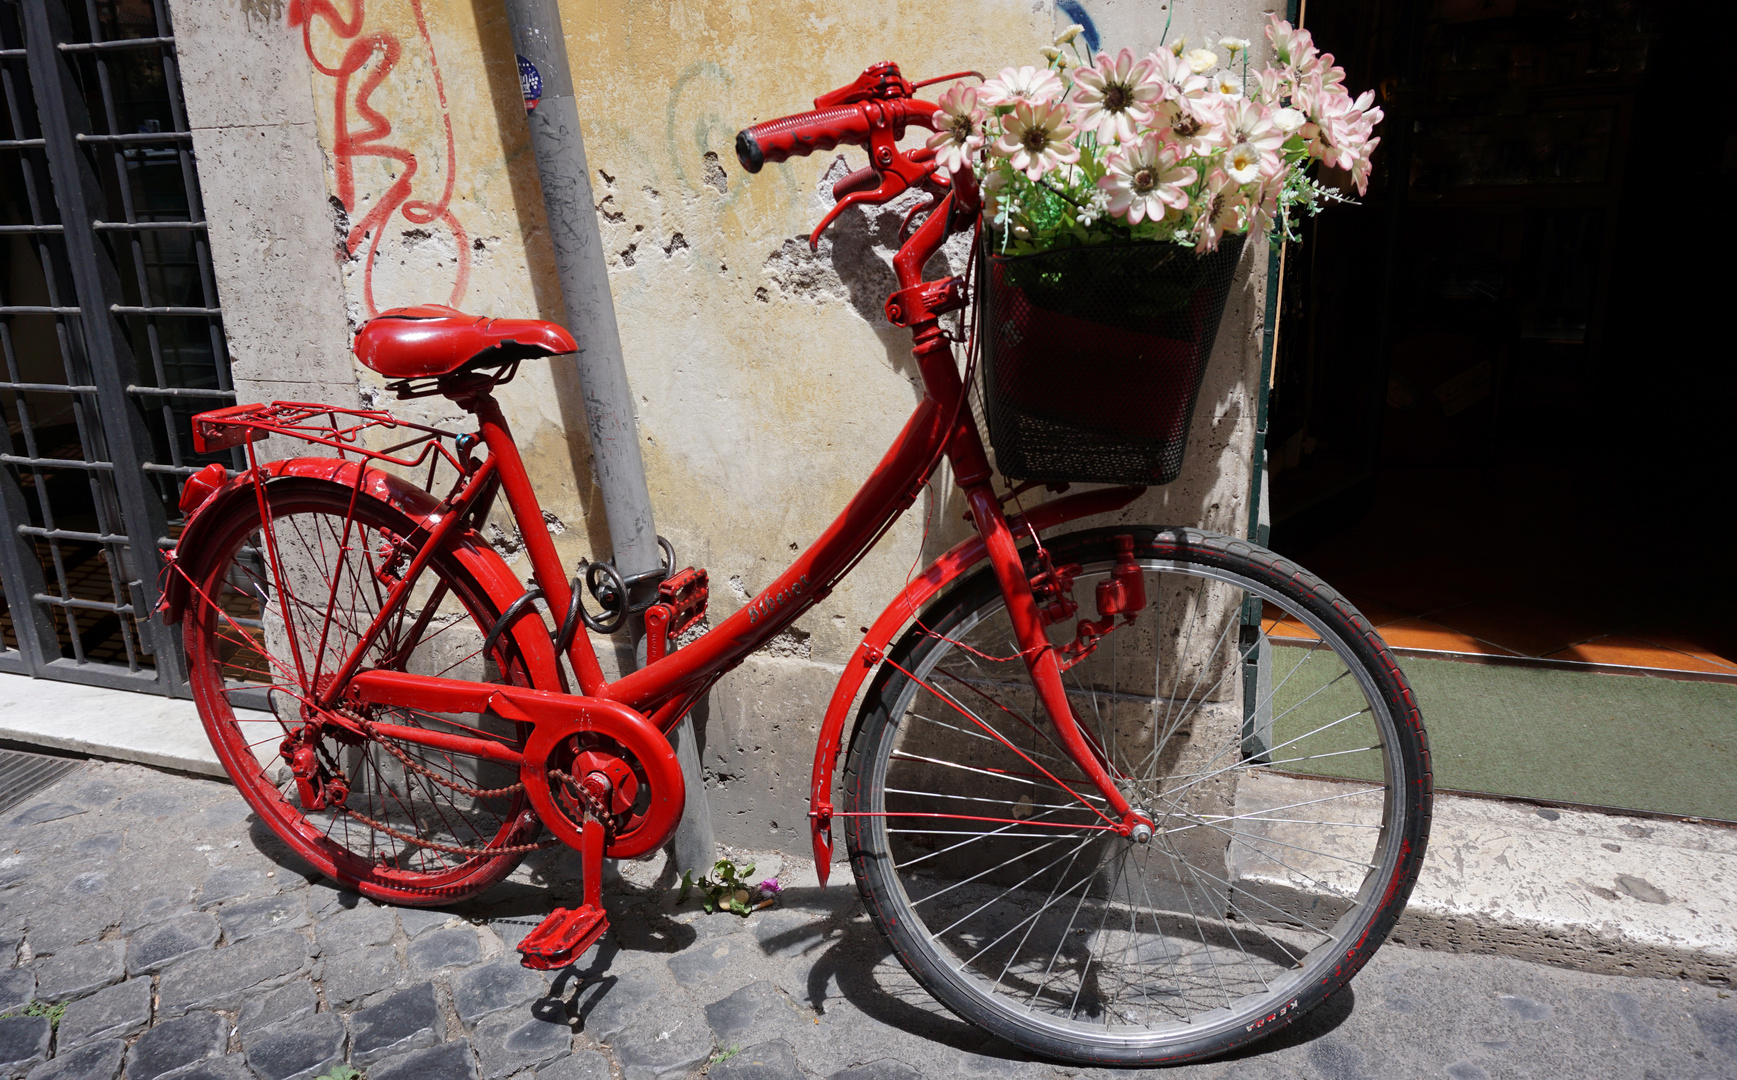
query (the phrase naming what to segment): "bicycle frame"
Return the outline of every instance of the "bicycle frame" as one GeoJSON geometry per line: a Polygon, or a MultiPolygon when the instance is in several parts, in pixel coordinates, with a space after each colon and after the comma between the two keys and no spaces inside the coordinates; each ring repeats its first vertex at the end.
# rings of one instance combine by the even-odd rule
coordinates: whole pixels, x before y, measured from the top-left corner
{"type": "MultiPolygon", "coordinates": [[[[987,557],[1005,595],[1023,661],[1062,745],[1105,799],[1105,826],[1126,835],[1149,818],[1129,805],[1109,774],[1102,755],[1081,731],[1063,688],[1057,653],[1048,640],[1014,531],[991,484],[993,475],[950,342],[937,315],[964,305],[962,279],[923,282],[921,269],[950,233],[971,227],[982,210],[975,184],[967,171],[947,187],[893,260],[900,287],[886,304],[891,321],[910,328],[925,392],[883,458],[835,520],[763,591],[694,642],[610,683],[605,679],[589,634],[582,626],[566,651],[580,687],[577,695],[518,689],[394,671],[358,671],[373,639],[402,606],[431,555],[480,519],[497,492],[504,493],[551,612],[566,612],[573,598],[566,572],[543,522],[543,513],[489,379],[470,376],[443,384],[441,392],[477,416],[488,459],[470,468],[457,491],[422,518],[422,538],[405,573],[363,637],[312,704],[333,724],[356,727],[333,708],[340,694],[352,702],[444,712],[492,711],[534,726],[522,754],[483,739],[396,725],[388,734],[397,739],[516,766],[546,827],[575,848],[587,843],[584,832],[553,804],[544,775],[547,755],[568,734],[591,729],[611,733],[647,760],[656,792],[651,819],[629,850],[611,846],[609,854],[622,858],[655,849],[675,826],[682,802],[681,778],[663,737],[717,680],[819,602],[918,498],[944,456],[949,461],[978,535],[956,547],[911,583],[865,637],[830,703],[816,750],[810,818],[818,867],[824,882],[832,851],[830,784],[845,716],[866,673],[882,658],[884,646],[930,596],[987,557]]],[[[1128,504],[1143,488],[1106,489],[1051,501],[1014,520],[1021,535],[1128,504]]],[[[359,491],[365,475],[383,475],[350,462],[359,491]]],[[[932,174],[918,150],[910,159],[932,174]]],[[[222,413],[200,419],[217,424],[222,413]]],[[[253,496],[266,498],[261,482],[253,496]]]]}
{"type": "MultiPolygon", "coordinates": [[[[940,317],[966,307],[966,275],[925,282],[921,270],[951,235],[991,226],[966,152],[980,120],[964,90],[930,106],[889,60],[816,100],[814,111],[759,123],[737,134],[737,158],[748,171],[839,144],[866,145],[870,165],[833,183],[834,204],[810,240],[852,205],[884,205],[916,187],[930,197],[904,214],[887,320],[910,331],[923,391],[890,446],[832,522],[763,590],[676,652],[669,643],[700,622],[709,597],[706,570],[677,566],[625,579],[609,564],[564,567],[495,391],[527,359],[573,355],[582,343],[549,321],[485,317],[431,304],[389,309],[357,329],[354,355],[402,399],[441,395],[475,418],[474,430],[437,430],[375,410],[290,402],[222,408],[193,419],[198,451],[245,446],[249,467],[233,476],[216,463],[189,477],[180,496],[187,517],[162,595],[165,623],[185,622],[188,683],[217,757],[262,825],[313,871],[375,902],[449,908],[503,884],[524,858],[563,842],[578,854],[582,901],[553,909],[514,946],[526,968],[572,970],[608,930],[604,860],[651,854],[676,831],[687,793],[671,730],[719,679],[826,599],[949,463],[974,531],[915,576],[871,624],[838,677],[815,744],[808,815],[819,883],[829,880],[835,819],[843,824],[864,906],[909,975],[963,1020],[1038,1055],[1086,1064],[1146,1066],[1219,1054],[1288,1023],[1341,988],[1400,919],[1427,843],[1431,777],[1428,741],[1405,677],[1366,619],[1314,575],[1255,543],[1202,530],[1146,524],[1080,529],[1083,519],[1128,507],[1144,487],[1105,487],[1022,506],[1025,485],[997,482],[968,398],[978,351],[961,366],[940,317]],[[644,585],[645,667],[610,679],[590,636],[622,629],[632,585],[644,585]],[[531,567],[511,567],[481,531],[510,514],[531,567]],[[272,434],[317,444],[319,456],[263,461],[254,444],[272,434]],[[857,718],[842,808],[833,808],[833,776],[850,714],[857,718]],[[1278,626],[1306,623],[1310,648],[1277,660],[1278,626]],[[946,132],[922,150],[897,148],[912,124],[946,132]],[[603,603],[603,620],[584,611],[582,588],[603,603]]],[[[1138,270],[1120,273],[1148,298],[1095,321],[1140,323],[1178,349],[1116,344],[1107,356],[1148,369],[1093,377],[1087,363],[1050,367],[1048,393],[1077,382],[1104,392],[1205,361],[1204,337],[1165,328],[1179,307],[1168,285],[1138,270]]],[[[971,261],[988,313],[1031,276],[990,254],[981,233],[971,261]]],[[[1025,288],[1030,346],[1092,314],[1025,288]]],[[[996,384],[1021,317],[968,327],[996,384]]],[[[1106,458],[1106,475],[1148,484],[1161,474],[1106,458]]]]}

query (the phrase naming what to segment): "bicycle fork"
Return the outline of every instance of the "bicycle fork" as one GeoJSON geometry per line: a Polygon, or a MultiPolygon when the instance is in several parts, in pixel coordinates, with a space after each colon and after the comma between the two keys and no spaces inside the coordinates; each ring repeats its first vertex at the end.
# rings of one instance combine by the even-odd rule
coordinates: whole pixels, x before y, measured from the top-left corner
{"type": "MultiPolygon", "coordinates": [[[[1146,813],[1131,806],[1117,787],[1106,766],[1106,760],[1081,727],[1066,694],[1056,648],[1049,642],[1030,580],[998,498],[990,486],[992,473],[975,421],[963,407],[954,408],[953,430],[947,435],[946,450],[957,483],[965,493],[973,522],[985,542],[987,556],[1001,587],[1020,650],[1038,697],[1067,753],[1091,781],[1107,804],[1107,813],[1080,799],[1119,834],[1143,842],[1150,837],[1154,823],[1146,813]]],[[[955,364],[951,346],[933,322],[918,331],[914,353],[932,394],[938,389],[953,398],[942,406],[961,404],[966,391],[955,364]]]]}

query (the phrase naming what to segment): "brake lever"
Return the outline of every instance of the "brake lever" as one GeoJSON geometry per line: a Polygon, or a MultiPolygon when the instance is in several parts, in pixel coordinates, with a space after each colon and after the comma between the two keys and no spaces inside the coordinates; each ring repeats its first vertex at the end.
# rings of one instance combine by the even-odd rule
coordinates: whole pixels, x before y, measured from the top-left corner
{"type": "Polygon", "coordinates": [[[854,171],[837,181],[832,190],[835,202],[843,199],[853,192],[874,190],[881,182],[881,174],[871,165],[854,171]]]}
{"type": "MultiPolygon", "coordinates": [[[[870,134],[870,165],[848,175],[834,184],[833,193],[838,200],[810,234],[811,251],[817,251],[819,238],[828,226],[849,207],[856,205],[880,205],[891,201],[912,187],[929,182],[937,168],[933,161],[934,151],[924,146],[907,154],[897,149],[894,133],[890,127],[879,127],[870,134]]],[[[909,223],[911,214],[906,214],[905,224],[909,223]]]]}
{"type": "Polygon", "coordinates": [[[896,63],[889,61],[883,61],[870,66],[852,83],[814,98],[815,109],[821,109],[849,103],[912,97],[915,91],[913,85],[903,77],[896,63]]]}
{"type": "MultiPolygon", "coordinates": [[[[930,196],[927,201],[918,204],[907,210],[901,223],[898,238],[901,245],[914,233],[913,224],[918,215],[933,211],[953,189],[952,181],[935,168],[930,171],[922,183],[922,187],[930,196]]],[[[913,151],[912,158],[925,162],[933,157],[933,151],[926,148],[913,151]]]]}

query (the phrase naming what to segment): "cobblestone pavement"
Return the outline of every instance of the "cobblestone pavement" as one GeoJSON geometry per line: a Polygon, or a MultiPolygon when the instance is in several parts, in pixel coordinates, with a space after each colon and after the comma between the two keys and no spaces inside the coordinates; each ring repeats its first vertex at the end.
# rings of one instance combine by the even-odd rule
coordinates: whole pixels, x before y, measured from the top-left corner
{"type": "MultiPolygon", "coordinates": [[[[450,911],[381,908],[307,877],[228,785],[125,765],[90,763],[0,817],[0,1045],[0,1079],[65,1080],[298,1080],[328,1075],[345,1062],[373,1080],[652,1080],[706,1073],[715,1080],[1113,1076],[1032,1061],[941,1011],[888,957],[847,879],[821,891],[804,863],[782,861],[783,899],[747,919],[677,905],[652,864],[631,864],[612,886],[612,933],[573,968],[549,974],[520,969],[511,947],[553,904],[578,897],[569,854],[534,859],[480,902],[450,911]]],[[[1706,985],[1590,976],[1498,958],[1443,955],[1386,948],[1351,987],[1295,1029],[1235,1059],[1168,1072],[1178,1078],[1354,1080],[1387,1077],[1639,1077],[1678,1080],[1737,1076],[1737,999],[1706,985]]]]}

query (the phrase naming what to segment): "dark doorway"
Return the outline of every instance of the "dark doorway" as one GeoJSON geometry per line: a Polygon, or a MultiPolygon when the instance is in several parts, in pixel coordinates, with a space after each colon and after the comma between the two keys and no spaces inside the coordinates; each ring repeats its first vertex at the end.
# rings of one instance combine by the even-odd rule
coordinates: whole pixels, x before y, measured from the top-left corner
{"type": "MultiPolygon", "coordinates": [[[[1309,0],[1304,23],[1347,70],[1352,88],[1376,87],[1386,114],[1375,177],[1362,207],[1329,209],[1287,253],[1268,437],[1274,546],[1341,587],[1399,651],[1426,665],[1448,659],[1569,676],[1622,672],[1672,680],[1737,684],[1731,496],[1732,347],[1725,341],[1732,282],[1728,191],[1737,183],[1737,128],[1707,50],[1732,38],[1731,8],[1636,0],[1309,0]]],[[[1564,722],[1566,708],[1548,680],[1502,690],[1507,716],[1520,725],[1564,722]]],[[[1455,709],[1484,715],[1485,686],[1460,673],[1434,713],[1452,729],[1455,709]]],[[[1731,768],[1730,724],[1708,720],[1681,750],[1731,768]]],[[[1662,705],[1639,699],[1598,711],[1596,723],[1641,724],[1662,705]]],[[[1607,682],[1575,690],[1577,701],[1617,700],[1636,685],[1607,682]]],[[[1737,716],[1736,697],[1694,701],[1707,717],[1737,716]]],[[[1582,799],[1648,808],[1642,791],[1582,799]]],[[[1735,795],[1710,816],[1737,817],[1735,795]]],[[[1691,693],[1737,692],[1732,684],[1691,693]]]]}
{"type": "Polygon", "coordinates": [[[1733,546],[1728,530],[1730,363],[1723,325],[1730,275],[1719,192],[1737,179],[1737,141],[1699,43],[1726,39],[1710,13],[1644,0],[1312,0],[1306,24],[1347,69],[1351,86],[1378,86],[1387,112],[1377,176],[1363,207],[1329,210],[1288,255],[1269,440],[1275,546],[1361,596],[1379,622],[1401,616],[1444,628],[1442,649],[1737,674],[1737,642],[1726,627],[1733,546]]]}

